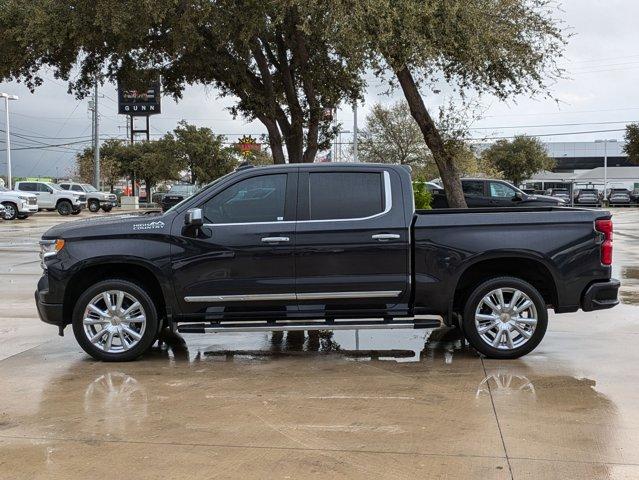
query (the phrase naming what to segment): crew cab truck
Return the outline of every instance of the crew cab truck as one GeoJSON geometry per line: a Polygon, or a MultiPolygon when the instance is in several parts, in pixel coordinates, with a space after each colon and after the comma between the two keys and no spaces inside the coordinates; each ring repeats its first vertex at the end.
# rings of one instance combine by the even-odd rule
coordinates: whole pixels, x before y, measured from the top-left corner
{"type": "Polygon", "coordinates": [[[59,214],[65,216],[70,215],[76,215],[80,213],[82,209],[86,207],[86,194],[66,191],[57,185],[52,183],[39,181],[20,181],[15,183],[15,190],[22,192],[29,192],[37,196],[38,209],[57,210],[59,214]]]}
{"type": "Polygon", "coordinates": [[[61,189],[78,193],[86,196],[87,207],[90,212],[96,213],[101,209],[105,212],[110,212],[114,206],[117,206],[117,196],[113,193],[98,191],[93,185],[80,183],[68,182],[62,182],[58,184],[61,189]]]}
{"type": "Polygon", "coordinates": [[[35,296],[41,320],[59,326],[60,335],[69,323],[81,348],[97,359],[113,361],[136,359],[154,343],[163,327],[185,332],[258,331],[381,328],[434,328],[441,322],[423,317],[436,314],[448,325],[458,325],[472,346],[487,357],[515,358],[532,351],[543,338],[548,322],[547,308],[559,313],[615,307],[619,282],[611,278],[612,246],[612,221],[609,212],[557,207],[415,211],[410,173],[401,166],[364,164],[315,164],[246,168],[224,176],[160,215],[128,215],[71,222],[51,228],[41,238],[43,272],[35,296]]]}
{"type": "Polygon", "coordinates": [[[3,207],[3,218],[6,220],[13,220],[17,218],[23,220],[38,212],[37,196],[30,193],[14,191],[8,189],[0,186],[0,203],[3,207]]]}

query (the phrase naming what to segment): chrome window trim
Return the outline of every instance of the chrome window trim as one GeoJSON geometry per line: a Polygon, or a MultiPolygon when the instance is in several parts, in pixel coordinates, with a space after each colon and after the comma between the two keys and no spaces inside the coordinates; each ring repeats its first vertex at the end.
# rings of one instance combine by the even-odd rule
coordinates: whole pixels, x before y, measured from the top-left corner
{"type": "Polygon", "coordinates": [[[379,213],[370,216],[353,218],[339,219],[306,220],[281,221],[267,222],[228,223],[221,224],[209,223],[204,223],[203,226],[210,227],[235,226],[252,225],[277,225],[313,223],[331,222],[360,221],[369,220],[383,216],[390,212],[392,205],[392,195],[390,175],[388,171],[384,169],[383,173],[384,183],[384,199],[385,207],[383,211],[379,213]]]}
{"type": "Polygon", "coordinates": [[[247,301],[266,301],[289,300],[315,300],[338,299],[346,299],[351,298],[355,299],[366,298],[397,298],[403,291],[352,291],[350,292],[309,292],[301,293],[263,294],[233,295],[192,296],[188,296],[184,297],[184,301],[188,303],[208,302],[247,301]]]}

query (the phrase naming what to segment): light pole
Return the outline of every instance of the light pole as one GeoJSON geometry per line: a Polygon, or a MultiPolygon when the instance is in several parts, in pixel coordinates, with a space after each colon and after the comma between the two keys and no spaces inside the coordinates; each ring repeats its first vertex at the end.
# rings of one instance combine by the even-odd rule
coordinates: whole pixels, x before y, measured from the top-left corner
{"type": "Polygon", "coordinates": [[[615,143],[618,141],[615,139],[604,139],[602,140],[595,140],[595,143],[603,143],[604,147],[604,186],[603,190],[604,196],[604,201],[606,200],[607,190],[607,173],[608,164],[607,151],[607,147],[608,143],[615,143]]]}
{"type": "Polygon", "coordinates": [[[0,97],[5,98],[6,128],[6,147],[7,169],[7,185],[10,190],[12,189],[11,157],[10,138],[10,127],[9,104],[9,100],[18,100],[18,96],[12,95],[5,93],[0,93],[0,97]]]}

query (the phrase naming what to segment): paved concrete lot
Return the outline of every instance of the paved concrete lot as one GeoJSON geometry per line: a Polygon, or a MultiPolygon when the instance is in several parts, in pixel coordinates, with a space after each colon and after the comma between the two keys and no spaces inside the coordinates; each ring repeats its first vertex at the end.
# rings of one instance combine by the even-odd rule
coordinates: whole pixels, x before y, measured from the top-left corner
{"type": "Polygon", "coordinates": [[[616,210],[615,215],[615,275],[622,280],[622,305],[611,311],[550,316],[548,336],[534,352],[517,361],[484,360],[460,342],[451,330],[413,331],[336,332],[333,336],[242,334],[186,335],[183,343],[177,341],[133,363],[109,364],[95,362],[77,346],[69,328],[64,338],[38,320],[32,296],[40,273],[36,242],[47,227],[68,219],[44,212],[25,221],[0,222],[0,479],[100,478],[139,479],[174,478],[236,478],[249,479],[344,478],[547,479],[558,478],[639,479],[639,210],[616,210]]]}

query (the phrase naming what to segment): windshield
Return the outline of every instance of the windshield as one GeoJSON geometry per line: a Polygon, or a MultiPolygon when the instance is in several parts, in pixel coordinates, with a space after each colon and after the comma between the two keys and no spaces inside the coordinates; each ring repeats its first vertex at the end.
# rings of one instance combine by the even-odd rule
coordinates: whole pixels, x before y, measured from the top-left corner
{"type": "MultiPolygon", "coordinates": [[[[232,172],[217,179],[210,183],[203,186],[195,191],[192,196],[196,195],[216,185],[231,175],[236,172],[232,172]]],[[[167,210],[166,213],[174,211],[178,209],[185,203],[190,200],[191,197],[187,197],[167,210]]],[[[173,190],[174,184],[169,191],[173,190]]],[[[195,186],[189,185],[187,185],[193,187],[195,186]]]]}
{"type": "Polygon", "coordinates": [[[93,185],[89,184],[81,184],[85,191],[88,192],[93,192],[98,191],[93,185]]]}
{"type": "Polygon", "coordinates": [[[167,193],[182,194],[189,194],[193,192],[194,192],[196,187],[193,185],[185,185],[182,184],[178,185],[172,185],[167,193]]]}

